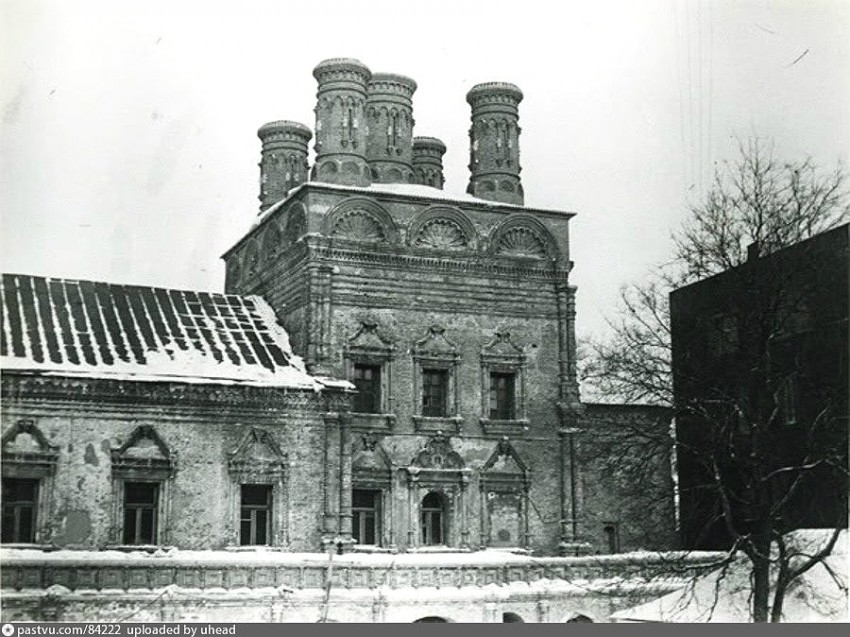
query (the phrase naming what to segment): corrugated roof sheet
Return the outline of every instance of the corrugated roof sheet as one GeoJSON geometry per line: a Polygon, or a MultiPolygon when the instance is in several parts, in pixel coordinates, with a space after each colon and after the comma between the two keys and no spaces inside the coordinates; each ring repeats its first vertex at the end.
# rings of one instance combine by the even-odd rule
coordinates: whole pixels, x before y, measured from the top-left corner
{"type": "Polygon", "coordinates": [[[2,339],[0,350],[3,369],[28,370],[52,374],[99,377],[126,377],[135,380],[175,380],[187,382],[241,383],[318,389],[325,384],[307,374],[301,360],[292,353],[287,334],[276,321],[274,311],[261,298],[98,282],[49,278],[17,274],[3,274],[2,279],[2,339]]]}

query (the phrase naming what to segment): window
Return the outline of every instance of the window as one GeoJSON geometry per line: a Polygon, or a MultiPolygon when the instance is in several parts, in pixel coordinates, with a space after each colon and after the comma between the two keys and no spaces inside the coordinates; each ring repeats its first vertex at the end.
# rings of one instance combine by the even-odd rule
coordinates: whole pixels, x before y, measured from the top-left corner
{"type": "Polygon", "coordinates": [[[355,543],[366,545],[380,545],[380,509],[381,491],[375,490],[354,489],[352,493],[352,533],[355,543]]]}
{"type": "Polygon", "coordinates": [[[619,544],[619,530],[617,524],[611,523],[613,524],[608,524],[603,527],[607,549],[609,553],[618,553],[620,549],[619,544]]]}
{"type": "Polygon", "coordinates": [[[354,363],[352,369],[352,380],[358,392],[354,398],[353,411],[359,413],[376,414],[382,412],[381,393],[381,365],[354,363]]]}
{"type": "Polygon", "coordinates": [[[480,420],[485,433],[511,436],[522,435],[529,424],[526,414],[525,393],[525,377],[526,357],[523,349],[512,341],[509,331],[498,331],[490,342],[483,347],[480,355],[481,367],[481,413],[480,420]]]}
{"type": "Polygon", "coordinates": [[[124,504],[123,543],[128,545],[155,544],[157,533],[157,514],[159,495],[159,484],[154,482],[124,482],[124,504]]]}
{"type": "Polygon", "coordinates": [[[23,419],[16,422],[2,435],[2,501],[2,543],[41,543],[49,541],[50,528],[48,524],[53,481],[58,457],[58,448],[50,444],[32,420],[23,419]]]}
{"type": "Polygon", "coordinates": [[[463,420],[459,413],[457,373],[460,357],[456,346],[446,337],[444,328],[433,324],[427,331],[426,335],[415,343],[411,351],[413,359],[413,419],[416,431],[457,433],[463,420]]]}
{"type": "Polygon", "coordinates": [[[260,484],[243,484],[241,488],[240,541],[240,545],[269,545],[272,505],[272,486],[260,484]]]}
{"type": "Polygon", "coordinates": [[[788,426],[796,425],[797,421],[797,385],[795,376],[791,375],[786,377],[782,382],[779,393],[779,406],[784,424],[788,426]]]}
{"type": "Polygon", "coordinates": [[[115,505],[113,509],[113,521],[110,541],[120,545],[166,544],[169,539],[168,515],[170,496],[169,486],[174,468],[170,450],[152,426],[142,425],[133,430],[124,444],[111,452],[113,495],[115,505]]]}
{"type": "Polygon", "coordinates": [[[490,403],[489,418],[492,420],[513,420],[515,416],[514,402],[515,396],[515,373],[494,372],[490,372],[490,403]]]}
{"type": "Polygon", "coordinates": [[[709,323],[707,331],[707,336],[709,352],[715,356],[721,356],[737,352],[738,348],[738,328],[736,316],[727,314],[719,314],[709,318],[709,323]]]}
{"type": "Polygon", "coordinates": [[[445,544],[444,533],[444,514],[441,496],[434,492],[430,492],[423,498],[421,508],[422,544],[427,546],[440,545],[445,544]]]}
{"type": "Polygon", "coordinates": [[[447,370],[439,369],[422,369],[422,415],[428,417],[447,417],[448,374],[447,370]]]}
{"type": "Polygon", "coordinates": [[[2,478],[2,543],[31,543],[35,541],[36,518],[38,495],[38,479],[2,478]]]}

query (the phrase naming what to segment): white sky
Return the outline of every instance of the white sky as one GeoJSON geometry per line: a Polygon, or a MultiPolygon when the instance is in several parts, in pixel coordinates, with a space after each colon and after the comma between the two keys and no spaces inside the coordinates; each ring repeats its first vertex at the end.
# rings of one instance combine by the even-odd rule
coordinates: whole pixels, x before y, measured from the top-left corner
{"type": "Polygon", "coordinates": [[[476,82],[502,80],[517,83],[526,95],[520,109],[523,179],[527,205],[576,211],[572,226],[573,282],[578,285],[578,335],[601,330],[624,282],[637,279],[670,254],[669,234],[709,183],[714,163],[735,157],[735,136],[773,138],[778,154],[792,159],[808,154],[825,167],[850,159],[850,0],[727,1],[685,0],[386,2],[321,1],[167,2],[0,0],[0,208],[2,212],[2,267],[5,271],[221,291],[224,267],[218,256],[244,233],[257,211],[259,143],[255,130],[267,120],[292,119],[314,127],[315,86],[311,68],[327,57],[356,57],[378,72],[397,72],[413,77],[420,86],[414,97],[415,134],[440,137],[446,144],[446,191],[464,192],[467,182],[469,110],[464,94],[476,82]]]}

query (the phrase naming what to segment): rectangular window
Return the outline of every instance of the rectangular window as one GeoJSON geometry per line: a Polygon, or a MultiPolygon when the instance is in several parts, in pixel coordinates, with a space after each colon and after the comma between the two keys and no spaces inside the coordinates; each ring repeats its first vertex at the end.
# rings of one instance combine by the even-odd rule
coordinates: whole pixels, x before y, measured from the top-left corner
{"type": "Polygon", "coordinates": [[[370,490],[354,489],[352,493],[352,534],[356,544],[371,545],[380,545],[380,512],[381,490],[370,490]]]}
{"type": "Polygon", "coordinates": [[[151,482],[124,482],[124,506],[123,543],[129,545],[155,544],[157,535],[157,513],[159,494],[159,483],[151,482]]]}
{"type": "Polygon", "coordinates": [[[490,397],[489,395],[490,417],[491,420],[513,420],[515,417],[514,399],[515,395],[515,374],[511,373],[500,373],[492,372],[490,375],[490,397]]]}
{"type": "Polygon", "coordinates": [[[36,512],[39,480],[35,479],[2,478],[2,543],[31,543],[35,542],[36,512]]]}
{"type": "Polygon", "coordinates": [[[272,485],[241,485],[241,494],[240,537],[240,545],[269,545],[270,527],[272,507],[272,485]]]}
{"type": "Polygon", "coordinates": [[[781,402],[780,406],[783,420],[785,425],[790,426],[797,424],[797,384],[794,376],[788,376],[783,380],[780,392],[780,398],[781,402]]]}
{"type": "Polygon", "coordinates": [[[357,389],[357,393],[354,398],[353,410],[358,413],[382,413],[381,398],[381,366],[377,365],[358,364],[354,364],[353,369],[353,377],[352,381],[357,389]]]}
{"type": "Polygon", "coordinates": [[[447,417],[448,375],[447,370],[423,369],[422,374],[423,389],[422,394],[422,415],[429,417],[447,417]]]}

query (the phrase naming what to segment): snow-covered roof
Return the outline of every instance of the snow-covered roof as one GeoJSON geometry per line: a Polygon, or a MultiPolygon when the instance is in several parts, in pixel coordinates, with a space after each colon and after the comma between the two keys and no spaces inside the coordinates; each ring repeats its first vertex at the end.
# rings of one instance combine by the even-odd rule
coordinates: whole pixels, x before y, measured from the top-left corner
{"type": "MultiPolygon", "coordinates": [[[[486,200],[464,193],[445,191],[432,186],[418,184],[396,183],[378,183],[367,186],[352,186],[315,181],[309,181],[290,190],[284,198],[261,212],[252,222],[249,232],[260,225],[275,212],[305,187],[316,187],[340,191],[346,191],[368,195],[399,195],[438,202],[462,204],[470,204],[492,208],[513,209],[517,211],[531,211],[541,213],[571,217],[576,214],[568,211],[537,208],[516,204],[486,200]]],[[[243,236],[235,245],[243,241],[243,236]]]]}
{"type": "Polygon", "coordinates": [[[260,385],[317,390],[330,385],[349,385],[309,376],[300,358],[293,354],[286,331],[278,324],[273,310],[261,297],[231,295],[4,273],[0,290],[2,301],[2,342],[0,346],[0,365],[4,369],[51,375],[146,381],[260,385]]]}

